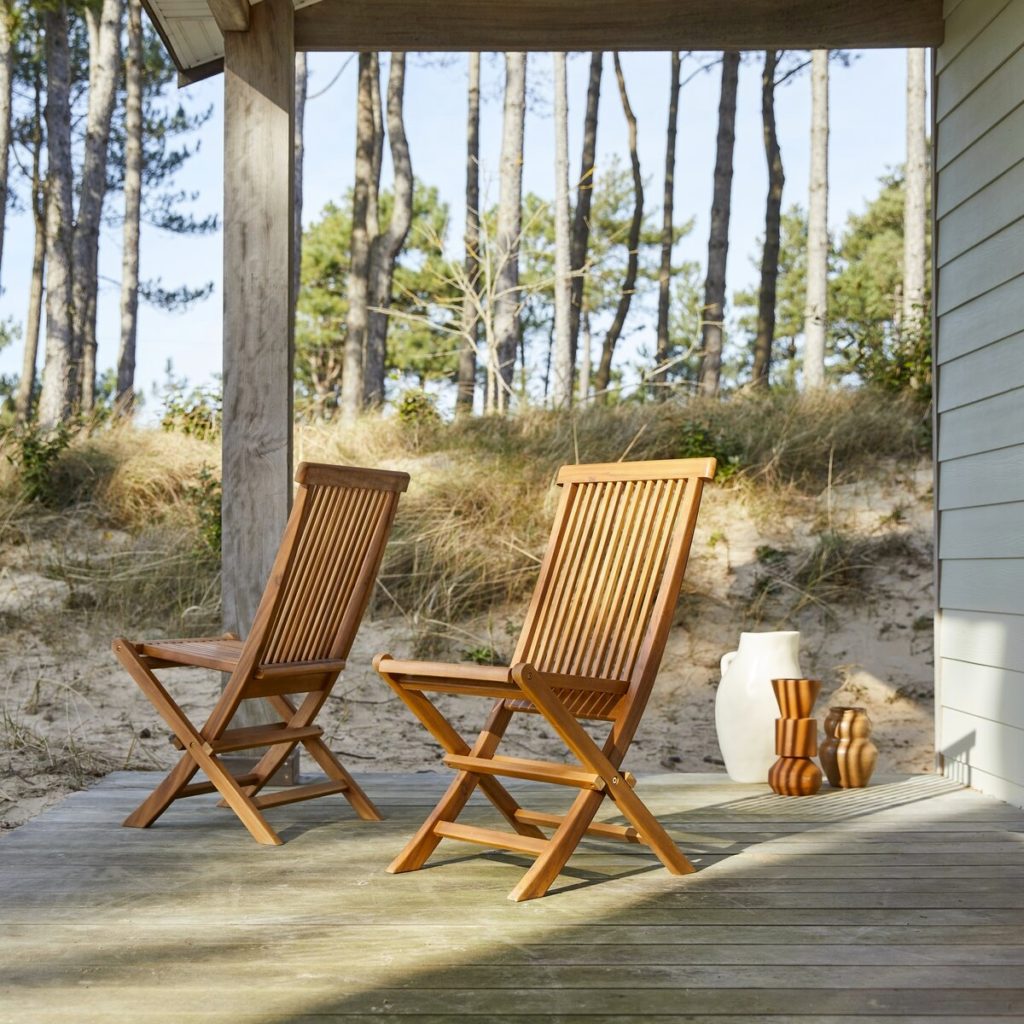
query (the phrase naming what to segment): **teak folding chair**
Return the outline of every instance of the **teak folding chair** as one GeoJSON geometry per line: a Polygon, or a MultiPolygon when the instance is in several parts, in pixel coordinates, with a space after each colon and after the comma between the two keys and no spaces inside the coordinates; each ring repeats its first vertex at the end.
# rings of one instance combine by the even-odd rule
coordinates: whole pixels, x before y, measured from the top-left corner
{"type": "Polygon", "coordinates": [[[218,791],[259,844],[279,845],[282,841],[261,814],[267,808],[332,794],[342,794],[364,820],[380,820],[380,813],[322,740],[322,729],[313,722],[341,673],[372,591],[399,500],[410,479],[405,473],[302,463],[295,474],[299,489],[250,633],[244,641],[235,636],[133,643],[120,636],[112,642],[115,654],[173,731],[172,742],[185,752],[176,766],[146,800],[123,822],[126,827],[149,827],[176,799],[218,791]],[[193,665],[230,673],[229,681],[202,728],[197,730],[155,675],[153,670],[193,665]],[[328,776],[327,781],[290,788],[264,796],[257,795],[300,742],[328,776]],[[242,700],[266,699],[282,721],[275,724],[227,728],[242,700]],[[269,746],[252,772],[235,778],[219,760],[220,753],[269,746]],[[189,784],[192,776],[201,768],[210,781],[189,784]],[[288,698],[304,694],[300,703],[288,698]]]}
{"type": "Polygon", "coordinates": [[[647,844],[671,873],[684,874],[694,870],[634,790],[635,778],[620,768],[641,719],[661,661],[685,567],[704,481],[714,477],[714,458],[565,466],[556,479],[562,490],[551,538],[510,668],[403,661],[379,654],[374,667],[445,750],[444,763],[458,772],[448,790],[389,870],[394,873],[419,869],[444,837],[530,855],[537,859],[509,896],[515,902],[545,895],[584,835],[647,844]],[[566,764],[499,756],[495,753],[514,713],[540,713],[578,761],[566,764]],[[465,694],[496,699],[484,729],[471,747],[427,697],[426,693],[465,694]],[[523,809],[495,776],[542,781],[581,790],[564,816],[523,809]],[[515,832],[459,824],[456,820],[478,784],[515,832]],[[630,824],[593,823],[596,812],[609,797],[630,824]],[[612,723],[606,740],[600,747],[580,723],[581,718],[612,723]],[[549,839],[540,827],[554,829],[549,839]]]}

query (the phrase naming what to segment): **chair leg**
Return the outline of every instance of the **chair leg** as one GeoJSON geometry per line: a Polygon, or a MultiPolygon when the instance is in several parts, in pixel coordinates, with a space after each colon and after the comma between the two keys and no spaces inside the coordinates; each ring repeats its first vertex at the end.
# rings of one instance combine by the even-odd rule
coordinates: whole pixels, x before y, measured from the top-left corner
{"type": "MultiPolygon", "coordinates": [[[[655,817],[628,784],[619,769],[584,730],[575,717],[570,714],[549,685],[529,666],[513,669],[513,674],[521,686],[576,757],[585,765],[605,779],[607,792],[638,831],[665,867],[673,874],[687,874],[696,870],[678,848],[655,817]]],[[[621,764],[621,753],[617,759],[621,764]]]]}
{"type": "Polygon", "coordinates": [[[257,842],[267,845],[280,845],[282,841],[232,776],[221,764],[217,758],[203,749],[206,742],[152,671],[143,663],[134,646],[124,638],[117,638],[114,643],[114,652],[125,668],[184,746],[185,756],[150,798],[129,819],[133,825],[148,826],[169,805],[198,768],[202,769],[257,842]]]}
{"type": "Polygon", "coordinates": [[[260,811],[242,789],[231,774],[220,763],[218,759],[199,750],[195,750],[195,757],[211,781],[256,841],[263,845],[282,845],[283,841],[270,825],[260,811]]]}
{"type": "Polygon", "coordinates": [[[465,772],[459,772],[444,795],[403,850],[387,868],[388,873],[396,874],[416,870],[422,866],[440,843],[441,837],[435,834],[434,828],[440,821],[454,821],[466,805],[475,787],[478,777],[465,772]]]}
{"type": "Polygon", "coordinates": [[[605,797],[603,791],[585,790],[578,795],[563,820],[550,839],[548,847],[538,857],[509,895],[510,900],[519,902],[544,896],[581,841],[605,797]]]}
{"type": "Polygon", "coordinates": [[[303,741],[310,754],[328,776],[336,780],[345,782],[347,787],[341,794],[345,797],[362,820],[373,821],[383,821],[383,815],[333,753],[319,738],[303,741]]]}
{"type": "MultiPolygon", "coordinates": [[[[454,821],[461,812],[478,784],[494,805],[520,834],[547,840],[546,834],[534,826],[516,819],[515,813],[521,806],[493,776],[481,776],[466,772],[459,772],[440,801],[408,844],[387,869],[391,874],[419,869],[436,848],[442,838],[434,834],[434,828],[440,821],[454,821]]],[[[406,701],[445,749],[453,753],[467,752],[476,757],[491,757],[504,735],[512,714],[501,701],[496,702],[485,726],[471,750],[431,703],[420,695],[404,693],[402,697],[420,697],[443,724],[445,729],[432,727],[428,722],[432,720],[429,714],[421,714],[414,701],[406,701]]]]}
{"type": "Polygon", "coordinates": [[[174,768],[152,792],[122,823],[124,827],[149,828],[177,798],[179,793],[197,772],[198,766],[190,755],[185,753],[174,768]]]}
{"type": "Polygon", "coordinates": [[[692,874],[696,869],[681,851],[651,811],[630,786],[624,782],[616,787],[609,787],[609,794],[623,814],[639,832],[641,838],[655,854],[669,872],[676,875],[692,874]]]}
{"type": "MultiPolygon", "coordinates": [[[[382,677],[448,754],[471,754],[470,747],[432,702],[421,693],[407,690],[385,672],[379,672],[382,677]]],[[[547,839],[539,828],[515,818],[521,807],[508,790],[493,776],[476,777],[482,791],[506,820],[519,834],[533,838],[547,839]]],[[[513,716],[500,700],[495,702],[486,724],[476,742],[474,756],[492,756],[513,716]]]]}
{"type": "MultiPolygon", "coordinates": [[[[339,760],[320,738],[302,741],[305,747],[313,758],[330,778],[346,784],[347,788],[341,795],[345,797],[362,820],[381,821],[384,817],[370,799],[339,760]]],[[[268,698],[280,716],[292,726],[301,727],[312,723],[315,719],[331,690],[331,686],[326,686],[323,691],[311,693],[297,710],[288,697],[280,696],[268,698]]],[[[289,746],[284,756],[279,759],[268,776],[268,780],[290,751],[289,746]]],[[[271,750],[257,766],[258,772],[271,755],[271,750]]]]}

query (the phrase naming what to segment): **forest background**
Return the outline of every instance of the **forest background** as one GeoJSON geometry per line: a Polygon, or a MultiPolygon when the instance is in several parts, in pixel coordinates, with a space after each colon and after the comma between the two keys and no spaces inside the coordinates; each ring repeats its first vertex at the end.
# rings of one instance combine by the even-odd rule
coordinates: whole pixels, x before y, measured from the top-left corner
{"type": "MultiPolygon", "coordinates": [[[[144,179],[138,261],[124,244],[124,111],[128,40],[103,56],[95,31],[90,54],[88,24],[125,18],[118,2],[66,12],[70,35],[71,205],[78,207],[90,116],[89,70],[107,59],[115,82],[95,281],[99,392],[112,392],[125,306],[124,268],[137,261],[141,283],[137,382],[147,421],[162,412],[154,391],[175,380],[215,388],[220,342],[220,80],[178,91],[158,43],[148,31],[145,43],[144,179]]],[[[889,362],[900,319],[902,166],[907,149],[900,97],[908,79],[903,51],[832,54],[829,189],[830,287],[840,310],[829,329],[831,376],[854,383],[889,362]],[[870,250],[874,267],[851,271],[850,264],[870,250]]],[[[466,55],[410,55],[405,73],[403,120],[417,193],[415,214],[400,250],[385,380],[389,399],[423,383],[451,409],[459,339],[452,333],[463,275],[451,269],[461,260],[466,210],[466,55]]],[[[664,240],[663,193],[671,55],[622,55],[623,80],[637,124],[637,155],[643,194],[635,284],[627,289],[629,238],[635,195],[630,173],[627,119],[616,87],[612,54],[604,55],[594,177],[594,223],[585,260],[592,332],[593,373],[624,293],[630,293],[609,376],[616,398],[654,393],[637,385],[656,372],[659,259],[664,240]]],[[[330,416],[339,400],[346,323],[358,64],[352,54],[310,57],[304,110],[302,215],[306,239],[298,334],[299,408],[330,416]]],[[[705,283],[721,82],[721,54],[683,54],[677,119],[667,383],[688,386],[700,375],[705,283]]],[[[536,405],[553,398],[555,129],[553,56],[534,53],[527,62],[525,129],[518,157],[523,177],[522,263],[516,297],[529,382],[519,366],[515,389],[536,405]]],[[[765,223],[766,168],[762,116],[764,54],[746,54],[739,68],[725,298],[724,385],[734,387],[750,381],[765,223]]],[[[34,86],[39,78],[45,110],[47,81],[44,15],[14,4],[12,140],[0,307],[8,343],[0,355],[0,370],[11,405],[22,370],[32,279],[31,150],[39,143],[43,177],[49,160],[45,137],[34,139],[34,86]]],[[[803,339],[805,219],[808,198],[810,99],[808,53],[777,54],[775,114],[785,176],[775,381],[782,385],[799,380],[803,339]]],[[[479,189],[492,270],[501,262],[495,221],[500,189],[505,60],[486,54],[481,63],[479,189]]],[[[581,146],[591,58],[581,53],[568,59],[568,181],[573,214],[579,194],[581,146]]],[[[380,187],[386,216],[393,182],[390,138],[380,133],[380,187]]],[[[377,76],[386,94],[390,62],[383,54],[377,76]]],[[[480,366],[479,410],[487,400],[480,366]]],[[[922,357],[920,336],[910,358],[922,357]]],[[[905,384],[906,366],[893,371],[905,384]]]]}

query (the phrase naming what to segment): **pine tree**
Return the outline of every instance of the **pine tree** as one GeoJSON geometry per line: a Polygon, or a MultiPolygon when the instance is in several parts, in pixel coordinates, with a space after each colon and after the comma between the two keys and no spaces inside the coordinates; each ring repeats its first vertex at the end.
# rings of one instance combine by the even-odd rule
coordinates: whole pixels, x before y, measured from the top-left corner
{"type": "Polygon", "coordinates": [[[716,394],[719,387],[724,337],[724,312],[726,288],[725,278],[728,252],[735,131],[736,102],[740,56],[737,52],[723,54],[715,167],[702,330],[702,358],[700,372],[700,388],[706,394],[716,394]]]}
{"type": "Polygon", "coordinates": [[[554,239],[555,252],[554,281],[554,374],[551,396],[552,403],[556,408],[569,406],[572,401],[572,389],[575,352],[572,346],[570,317],[571,299],[568,140],[568,110],[566,53],[553,53],[555,158],[554,239]]]}
{"type": "Polygon", "coordinates": [[[829,54],[827,50],[815,50],[812,55],[811,171],[808,217],[807,268],[807,288],[805,318],[804,385],[808,391],[825,388],[825,353],[828,324],[828,159],[829,125],[828,70],[829,54]]]}

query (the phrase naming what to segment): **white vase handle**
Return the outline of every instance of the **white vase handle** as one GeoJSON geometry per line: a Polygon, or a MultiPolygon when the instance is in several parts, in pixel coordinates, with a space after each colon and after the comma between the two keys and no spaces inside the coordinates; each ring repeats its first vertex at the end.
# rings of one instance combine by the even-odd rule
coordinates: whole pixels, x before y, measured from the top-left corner
{"type": "Polygon", "coordinates": [[[733,661],[737,655],[739,651],[730,651],[722,656],[720,664],[721,675],[724,677],[733,661]]]}

